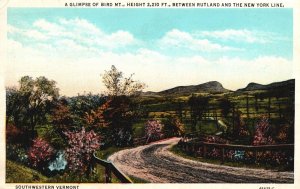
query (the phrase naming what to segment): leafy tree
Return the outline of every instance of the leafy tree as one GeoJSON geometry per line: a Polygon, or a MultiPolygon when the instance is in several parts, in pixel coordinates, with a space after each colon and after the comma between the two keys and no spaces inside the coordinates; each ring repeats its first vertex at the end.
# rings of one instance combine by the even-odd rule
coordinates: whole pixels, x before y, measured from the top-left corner
{"type": "Polygon", "coordinates": [[[93,154],[100,146],[100,136],[96,134],[93,130],[89,131],[86,131],[84,127],[83,127],[81,131],[75,131],[73,132],[69,131],[65,132],[65,136],[66,135],[68,139],[68,143],[69,147],[66,150],[66,155],[68,162],[68,166],[70,170],[74,172],[78,172],[84,174],[89,174],[91,166],[91,159],[93,154]]]}
{"type": "Polygon", "coordinates": [[[104,84],[107,89],[107,94],[110,96],[120,96],[124,95],[128,96],[135,95],[139,94],[145,87],[145,84],[138,81],[133,80],[133,78],[132,78],[134,74],[132,74],[127,78],[123,76],[123,72],[119,71],[113,64],[110,71],[105,71],[105,73],[102,77],[102,80],[104,84]]]}
{"type": "Polygon", "coordinates": [[[220,106],[222,114],[225,118],[227,117],[233,106],[231,101],[227,98],[222,98],[220,101],[220,106]]]}
{"type": "Polygon", "coordinates": [[[54,108],[53,109],[51,114],[53,126],[54,124],[56,129],[59,133],[59,134],[63,135],[63,132],[67,130],[68,128],[69,127],[73,125],[73,119],[72,112],[71,112],[66,99],[62,98],[56,103],[54,108]]]}
{"type": "Polygon", "coordinates": [[[94,95],[90,93],[82,95],[80,95],[68,99],[68,105],[70,108],[71,113],[72,111],[73,122],[74,126],[80,129],[82,126],[87,124],[86,116],[90,114],[94,114],[91,112],[96,112],[98,108],[104,104],[107,100],[107,97],[106,97],[99,95],[94,95]]]}
{"type": "Polygon", "coordinates": [[[167,119],[163,121],[163,126],[164,124],[163,131],[164,135],[169,137],[174,136],[179,136],[183,134],[184,134],[184,125],[180,120],[178,117],[174,117],[168,116],[167,119]]]}
{"type": "Polygon", "coordinates": [[[112,142],[119,146],[124,146],[132,144],[132,123],[139,111],[136,105],[130,97],[139,95],[144,88],[145,88],[145,84],[140,82],[133,79],[133,73],[128,78],[124,77],[122,72],[118,70],[113,64],[110,70],[105,72],[102,76],[102,80],[106,88],[106,92],[109,98],[109,107],[105,113],[106,120],[110,129],[112,138],[112,142]]]}
{"type": "Polygon", "coordinates": [[[203,114],[204,116],[205,111],[207,111],[209,103],[209,97],[205,96],[197,96],[193,94],[190,98],[189,97],[188,103],[190,107],[192,123],[192,130],[194,130],[195,132],[196,128],[197,122],[202,120],[203,114]]]}
{"type": "Polygon", "coordinates": [[[20,84],[20,89],[18,90],[20,94],[24,100],[22,105],[24,106],[25,112],[24,116],[28,119],[31,130],[32,139],[34,138],[35,132],[35,126],[46,121],[46,115],[50,112],[52,105],[53,101],[55,101],[59,95],[58,91],[60,90],[56,86],[56,82],[52,80],[49,80],[43,76],[39,77],[34,80],[33,78],[28,76],[23,76],[19,82],[20,84]]]}
{"type": "Polygon", "coordinates": [[[107,109],[104,113],[105,119],[107,123],[109,130],[110,130],[111,142],[118,146],[127,146],[132,144],[133,140],[132,135],[133,137],[133,133],[132,126],[133,122],[136,118],[136,113],[134,109],[135,104],[133,104],[131,99],[127,96],[116,96],[111,98],[107,109]]]}
{"type": "Polygon", "coordinates": [[[19,127],[21,124],[22,115],[21,114],[22,110],[24,107],[22,106],[23,102],[22,102],[23,100],[17,88],[13,87],[9,87],[7,88],[6,89],[6,124],[8,127],[8,123],[11,122],[17,127],[19,127]]]}
{"type": "Polygon", "coordinates": [[[104,114],[106,110],[107,110],[109,106],[111,101],[109,100],[103,104],[96,109],[97,110],[92,110],[89,112],[85,112],[85,116],[84,117],[86,124],[89,127],[93,129],[96,129],[106,127],[110,124],[106,121],[105,116],[104,114]]]}

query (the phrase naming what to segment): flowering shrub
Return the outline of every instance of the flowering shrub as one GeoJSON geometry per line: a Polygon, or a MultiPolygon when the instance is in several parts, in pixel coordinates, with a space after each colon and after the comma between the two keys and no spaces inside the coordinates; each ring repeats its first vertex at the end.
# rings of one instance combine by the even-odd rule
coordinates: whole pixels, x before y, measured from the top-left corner
{"type": "Polygon", "coordinates": [[[261,145],[274,144],[274,141],[270,135],[269,128],[270,130],[270,125],[267,117],[265,116],[263,116],[259,122],[256,127],[255,133],[253,141],[253,145],[261,145]]]}
{"type": "Polygon", "coordinates": [[[208,152],[207,156],[211,158],[216,159],[221,157],[221,154],[220,149],[214,148],[212,150],[208,152]]]}
{"type": "Polygon", "coordinates": [[[153,139],[158,139],[163,135],[162,132],[163,125],[160,120],[148,120],[145,126],[145,131],[147,138],[147,143],[151,137],[153,139]]]}
{"type": "Polygon", "coordinates": [[[76,132],[65,132],[65,134],[68,138],[68,143],[69,147],[66,150],[66,155],[68,162],[68,166],[70,170],[75,171],[80,171],[84,173],[84,172],[88,171],[89,166],[92,155],[100,146],[100,136],[97,135],[93,130],[88,132],[83,128],[81,129],[83,130],[76,132]]]}
{"type": "Polygon", "coordinates": [[[244,136],[249,136],[250,135],[249,131],[247,131],[245,127],[241,127],[239,131],[239,136],[243,137],[244,136]]]}
{"type": "Polygon", "coordinates": [[[29,149],[28,153],[28,157],[33,167],[35,167],[44,168],[51,159],[55,153],[54,149],[53,148],[48,142],[41,138],[37,138],[33,140],[33,144],[31,148],[29,149]]]}

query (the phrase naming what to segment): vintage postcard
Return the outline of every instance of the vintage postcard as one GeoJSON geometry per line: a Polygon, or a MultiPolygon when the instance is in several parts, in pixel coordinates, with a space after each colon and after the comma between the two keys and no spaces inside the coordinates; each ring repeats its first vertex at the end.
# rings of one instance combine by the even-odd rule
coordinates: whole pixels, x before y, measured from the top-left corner
{"type": "Polygon", "coordinates": [[[0,0],[1,38],[1,125],[0,188],[25,189],[61,189],[154,187],[233,188],[274,189],[299,187],[299,149],[298,145],[299,107],[298,94],[299,56],[299,3],[293,0],[217,1],[176,0],[166,1],[141,0],[137,1],[117,0],[108,1],[96,0],[70,0],[38,1],[0,0]]]}

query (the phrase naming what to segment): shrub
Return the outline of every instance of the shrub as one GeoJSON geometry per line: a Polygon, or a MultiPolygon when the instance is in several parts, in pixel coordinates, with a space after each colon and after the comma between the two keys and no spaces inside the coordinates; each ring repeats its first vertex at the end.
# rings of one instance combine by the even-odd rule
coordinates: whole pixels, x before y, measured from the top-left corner
{"type": "Polygon", "coordinates": [[[68,166],[70,170],[74,172],[78,171],[82,173],[88,173],[91,159],[93,154],[100,146],[100,136],[99,136],[92,130],[88,132],[84,130],[86,129],[82,127],[82,130],[77,132],[65,132],[65,136],[66,135],[68,139],[68,143],[69,147],[66,150],[66,157],[68,161],[68,166]]]}
{"type": "Polygon", "coordinates": [[[169,116],[163,123],[164,127],[163,128],[164,135],[169,137],[174,136],[178,136],[183,135],[185,131],[184,130],[184,125],[180,120],[178,117],[173,117],[169,116]]]}
{"type": "Polygon", "coordinates": [[[29,149],[28,154],[29,159],[33,167],[41,168],[43,171],[47,165],[54,155],[55,154],[55,150],[54,149],[48,142],[41,138],[37,138],[33,140],[33,144],[31,148],[29,149]]]}
{"type": "Polygon", "coordinates": [[[18,128],[14,125],[10,124],[8,124],[6,128],[6,139],[7,143],[19,143],[23,140],[20,140],[22,136],[23,132],[18,128]]]}
{"type": "Polygon", "coordinates": [[[26,150],[19,144],[7,144],[6,147],[6,155],[7,159],[8,159],[21,163],[25,165],[28,165],[28,154],[26,150]]]}
{"type": "Polygon", "coordinates": [[[149,139],[156,140],[160,139],[162,136],[163,135],[162,132],[163,125],[160,120],[148,120],[145,126],[145,131],[147,139],[147,143],[149,140],[149,139]]]}
{"type": "Polygon", "coordinates": [[[265,116],[263,116],[256,126],[255,133],[253,141],[253,145],[262,145],[273,144],[275,143],[273,139],[270,134],[270,128],[271,128],[267,117],[265,116]]]}

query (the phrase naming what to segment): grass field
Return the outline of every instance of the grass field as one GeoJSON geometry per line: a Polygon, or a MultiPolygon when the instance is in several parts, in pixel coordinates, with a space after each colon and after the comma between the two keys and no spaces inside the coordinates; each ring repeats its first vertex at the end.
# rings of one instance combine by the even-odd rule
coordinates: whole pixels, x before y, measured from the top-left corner
{"type": "Polygon", "coordinates": [[[6,182],[9,183],[42,183],[47,182],[48,178],[44,176],[40,173],[34,170],[15,162],[8,160],[6,160],[6,182]]]}

